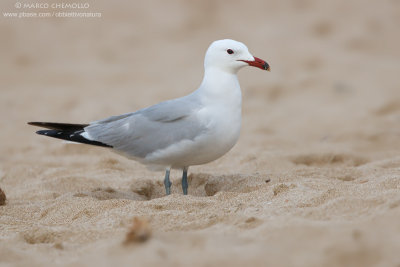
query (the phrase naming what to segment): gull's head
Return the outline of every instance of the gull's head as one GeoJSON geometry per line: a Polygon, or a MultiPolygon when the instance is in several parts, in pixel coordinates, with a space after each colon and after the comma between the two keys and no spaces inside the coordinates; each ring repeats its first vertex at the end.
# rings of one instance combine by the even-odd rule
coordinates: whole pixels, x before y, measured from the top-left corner
{"type": "Polygon", "coordinates": [[[247,66],[251,66],[270,71],[270,66],[263,60],[253,56],[248,50],[248,48],[243,43],[236,41],[228,39],[214,41],[209,47],[206,53],[204,65],[206,69],[214,68],[218,68],[228,72],[235,73],[243,67],[247,66]]]}

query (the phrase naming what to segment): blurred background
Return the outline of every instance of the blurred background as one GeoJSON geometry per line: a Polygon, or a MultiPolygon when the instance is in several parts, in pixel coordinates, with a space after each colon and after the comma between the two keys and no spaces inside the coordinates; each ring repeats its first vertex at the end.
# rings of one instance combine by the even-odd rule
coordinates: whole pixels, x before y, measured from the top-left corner
{"type": "MultiPolygon", "coordinates": [[[[302,261],[319,266],[337,266],[360,262],[362,267],[372,259],[388,259],[387,255],[397,255],[398,238],[386,229],[398,229],[399,184],[400,114],[400,0],[367,1],[357,0],[339,0],[335,1],[301,0],[284,1],[262,0],[147,1],[41,0],[37,3],[84,3],[90,6],[85,9],[54,9],[17,8],[15,4],[36,3],[25,0],[2,0],[0,20],[0,182],[12,205],[4,219],[9,231],[2,231],[18,250],[0,255],[20,255],[27,245],[20,239],[14,238],[14,231],[24,231],[26,222],[32,217],[35,225],[55,225],[63,229],[59,239],[66,244],[65,257],[81,250],[80,243],[89,246],[105,237],[114,240],[114,232],[124,233],[123,221],[147,207],[157,231],[173,232],[154,246],[168,249],[215,246],[209,253],[230,251],[233,260],[243,246],[247,246],[249,254],[241,253],[243,257],[254,254],[281,262],[289,259],[285,251],[290,251],[297,256],[296,264],[302,261]],[[167,199],[169,205],[154,205],[158,201],[129,201],[121,197],[102,202],[95,198],[75,197],[74,193],[104,186],[125,190],[142,178],[153,183],[146,184],[162,197],[162,174],[149,172],[141,165],[99,148],[68,145],[35,135],[36,128],[25,124],[29,121],[45,121],[83,123],[136,110],[159,102],[188,94],[197,88],[202,79],[204,54],[211,42],[225,37],[245,43],[252,54],[267,61],[271,67],[271,73],[248,67],[240,71],[239,78],[243,93],[243,116],[241,136],[237,145],[224,157],[210,164],[191,168],[192,173],[210,173],[204,184],[228,173],[227,181],[251,175],[247,183],[239,181],[225,198],[186,198],[197,210],[184,210],[191,205],[181,206],[177,195],[167,199]],[[4,15],[10,12],[101,12],[98,18],[14,18],[4,15]],[[378,224],[370,218],[380,218],[382,210],[391,215],[378,224]],[[77,220],[69,218],[70,210],[60,211],[70,206],[77,215],[77,220]],[[232,214],[231,198],[241,204],[232,214]],[[113,204],[132,208],[124,214],[113,204]],[[240,223],[253,213],[250,223],[242,227],[240,223]],[[366,221],[361,235],[353,230],[366,221]],[[114,211],[114,216],[107,216],[102,209],[114,211]],[[243,234],[245,241],[229,239],[243,234]],[[274,183],[288,183],[273,190],[274,183]],[[48,207],[48,213],[40,217],[43,207],[48,207]],[[37,212],[30,206],[29,201],[38,205],[37,212]],[[182,230],[194,235],[178,236],[182,230]],[[196,234],[198,229],[203,229],[200,240],[196,234]],[[27,219],[27,210],[34,213],[27,219]],[[263,181],[271,177],[270,185],[263,181]],[[246,198],[253,189],[253,197],[246,198]]],[[[198,187],[191,185],[194,196],[205,196],[204,185],[199,182],[198,187]]],[[[43,246],[38,255],[59,255],[43,246]]],[[[201,252],[197,257],[201,263],[206,258],[201,252]]],[[[152,248],[146,254],[150,260],[154,253],[152,248]]]]}
{"type": "MultiPolygon", "coordinates": [[[[244,97],[243,105],[244,115],[243,144],[256,146],[252,141],[272,146],[278,141],[289,146],[301,145],[308,140],[350,141],[353,147],[362,142],[379,141],[382,148],[399,147],[398,112],[395,117],[389,116],[393,110],[400,111],[399,97],[400,38],[398,32],[400,24],[400,2],[393,0],[366,3],[360,0],[338,1],[299,0],[295,1],[175,1],[112,1],[87,1],[89,8],[72,11],[101,13],[101,18],[9,18],[2,15],[0,22],[0,63],[1,149],[10,149],[8,140],[12,137],[27,145],[38,138],[31,135],[32,128],[26,126],[24,122],[33,120],[83,122],[132,111],[168,99],[190,93],[200,84],[203,73],[203,57],[208,46],[213,40],[229,38],[244,42],[253,54],[270,62],[272,73],[264,73],[246,68],[239,74],[244,97]],[[370,117],[379,118],[374,123],[370,117]]],[[[45,10],[30,8],[15,9],[15,1],[6,0],[0,3],[1,12],[40,12],[45,10]]],[[[56,9],[56,11],[71,11],[67,9],[56,9]]]]}

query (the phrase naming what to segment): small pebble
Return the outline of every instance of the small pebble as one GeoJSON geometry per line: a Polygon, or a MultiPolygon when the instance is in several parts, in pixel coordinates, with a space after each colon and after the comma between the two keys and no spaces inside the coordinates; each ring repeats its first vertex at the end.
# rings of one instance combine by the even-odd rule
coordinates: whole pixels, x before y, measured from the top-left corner
{"type": "Polygon", "coordinates": [[[144,218],[134,217],[133,219],[133,223],[129,231],[126,235],[126,238],[124,244],[138,243],[142,243],[146,241],[150,238],[151,234],[151,230],[150,228],[149,221],[148,220],[144,218]]]}
{"type": "Polygon", "coordinates": [[[3,205],[7,204],[6,203],[6,196],[2,189],[0,187],[0,206],[3,205]]]}

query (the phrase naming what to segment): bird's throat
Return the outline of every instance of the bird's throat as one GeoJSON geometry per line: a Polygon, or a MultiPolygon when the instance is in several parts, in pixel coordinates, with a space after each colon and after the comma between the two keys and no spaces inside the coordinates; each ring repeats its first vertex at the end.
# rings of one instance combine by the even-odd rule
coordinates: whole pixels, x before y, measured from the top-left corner
{"type": "Polygon", "coordinates": [[[224,103],[234,105],[234,106],[241,105],[241,91],[239,82],[236,74],[230,73],[216,69],[212,69],[210,70],[206,70],[203,80],[198,90],[203,99],[208,102],[216,102],[221,104],[224,103]]]}

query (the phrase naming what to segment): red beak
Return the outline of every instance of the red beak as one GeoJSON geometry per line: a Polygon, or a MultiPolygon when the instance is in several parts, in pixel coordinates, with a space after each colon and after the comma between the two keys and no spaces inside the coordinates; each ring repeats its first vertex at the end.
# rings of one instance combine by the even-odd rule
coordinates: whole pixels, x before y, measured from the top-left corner
{"type": "Polygon", "coordinates": [[[254,61],[240,60],[241,61],[245,62],[251,66],[259,68],[265,70],[270,71],[270,67],[268,63],[261,59],[256,57],[254,57],[254,61]]]}

